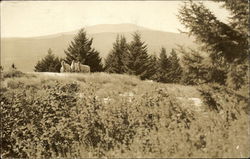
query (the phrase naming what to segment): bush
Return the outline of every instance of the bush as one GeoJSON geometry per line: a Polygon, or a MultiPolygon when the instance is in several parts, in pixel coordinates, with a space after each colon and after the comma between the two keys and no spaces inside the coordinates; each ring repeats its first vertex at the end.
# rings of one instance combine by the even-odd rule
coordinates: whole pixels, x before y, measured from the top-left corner
{"type": "Polygon", "coordinates": [[[3,78],[8,78],[21,77],[25,76],[25,73],[22,72],[18,70],[14,69],[8,71],[7,72],[3,72],[3,78]]]}
{"type": "MultiPolygon", "coordinates": [[[[29,158],[82,157],[142,157],[230,157],[249,156],[249,147],[247,130],[248,124],[247,111],[245,111],[247,103],[247,98],[242,96],[227,88],[215,85],[205,85],[198,88],[204,100],[207,110],[198,112],[190,107],[184,107],[182,102],[178,100],[164,85],[154,83],[149,85],[144,82],[135,82],[136,86],[130,87],[141,91],[134,91],[134,95],[118,95],[120,90],[112,87],[108,94],[109,100],[105,100],[101,97],[100,90],[106,83],[99,84],[101,78],[96,81],[89,81],[90,77],[86,77],[85,82],[81,82],[53,79],[37,79],[36,87],[32,87],[31,80],[23,80],[19,79],[11,80],[13,87],[5,89],[1,89],[0,96],[2,110],[1,114],[3,127],[1,139],[2,143],[2,153],[3,157],[29,158]],[[216,103],[216,107],[212,106],[216,103]]],[[[120,75],[115,77],[119,77],[121,87],[125,89],[126,80],[131,80],[120,75]]],[[[106,77],[118,83],[117,78],[112,79],[112,75],[106,77]]]]}

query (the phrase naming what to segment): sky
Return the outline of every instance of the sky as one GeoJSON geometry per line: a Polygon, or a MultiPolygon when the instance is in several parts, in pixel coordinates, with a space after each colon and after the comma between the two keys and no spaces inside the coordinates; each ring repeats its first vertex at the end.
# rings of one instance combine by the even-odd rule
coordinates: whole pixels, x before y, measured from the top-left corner
{"type": "MultiPolygon", "coordinates": [[[[1,37],[31,37],[73,31],[83,27],[101,24],[113,24],[130,23],[156,30],[171,32],[178,32],[178,29],[184,29],[176,16],[178,13],[178,9],[182,3],[181,1],[1,1],[1,37]]],[[[206,6],[212,10],[216,16],[223,21],[226,21],[229,14],[226,10],[219,7],[218,3],[207,1],[205,1],[206,6]]]]}

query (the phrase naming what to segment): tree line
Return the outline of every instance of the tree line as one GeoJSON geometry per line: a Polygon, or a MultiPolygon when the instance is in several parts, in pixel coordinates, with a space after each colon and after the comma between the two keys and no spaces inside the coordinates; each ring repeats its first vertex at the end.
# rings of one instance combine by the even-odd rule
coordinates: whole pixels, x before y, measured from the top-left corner
{"type": "Polygon", "coordinates": [[[69,46],[67,50],[65,50],[66,58],[62,59],[58,58],[53,54],[51,49],[48,50],[48,54],[41,60],[38,61],[35,67],[35,71],[40,72],[60,72],[61,62],[63,60],[70,64],[73,60],[90,66],[92,72],[102,72],[122,74],[128,74],[137,76],[143,80],[147,79],[167,83],[178,83],[181,78],[182,69],[178,58],[175,50],[173,50],[168,57],[167,55],[166,48],[162,48],[159,57],[149,54],[147,50],[147,44],[141,39],[141,35],[137,32],[132,35],[133,39],[129,44],[123,35],[117,35],[116,41],[113,43],[113,47],[105,60],[104,65],[102,64],[102,60],[100,56],[100,53],[91,46],[92,44],[93,38],[88,39],[85,30],[81,29],[76,36],[69,46]]]}
{"type": "Polygon", "coordinates": [[[168,57],[167,55],[166,48],[162,48],[159,57],[149,54],[147,50],[147,44],[141,40],[141,36],[138,32],[134,32],[132,42],[128,43],[125,37],[121,35],[118,35],[112,49],[105,60],[105,71],[111,73],[125,74],[129,74],[138,76],[142,80],[146,79],[153,80],[160,82],[169,83],[176,83],[180,82],[182,71],[180,63],[175,50],[173,50],[168,57]]]}
{"type": "MultiPolygon", "coordinates": [[[[165,47],[160,50],[159,56],[149,54],[147,50],[147,44],[141,39],[141,35],[136,31],[133,35],[132,41],[128,43],[124,36],[118,35],[112,49],[109,53],[103,65],[99,52],[92,47],[93,38],[87,38],[84,28],[80,30],[65,52],[66,56],[65,61],[69,63],[74,60],[90,66],[92,72],[99,72],[104,71],[109,73],[128,74],[135,75],[143,80],[147,79],[165,83],[179,83],[193,85],[207,83],[218,83],[222,85],[227,85],[235,89],[239,89],[242,85],[246,85],[248,81],[248,14],[249,10],[247,1],[236,1],[232,0],[222,1],[215,0],[213,1],[223,3],[223,7],[230,11],[231,15],[228,23],[223,23],[202,3],[190,1],[184,2],[179,11],[178,17],[180,21],[185,27],[189,35],[195,37],[200,47],[196,49],[192,49],[181,47],[174,49],[169,53],[167,53],[165,47]],[[177,54],[182,55],[180,58],[177,54]]],[[[59,72],[57,65],[62,59],[57,58],[49,51],[48,55],[36,64],[35,71],[52,71],[59,72]]]]}

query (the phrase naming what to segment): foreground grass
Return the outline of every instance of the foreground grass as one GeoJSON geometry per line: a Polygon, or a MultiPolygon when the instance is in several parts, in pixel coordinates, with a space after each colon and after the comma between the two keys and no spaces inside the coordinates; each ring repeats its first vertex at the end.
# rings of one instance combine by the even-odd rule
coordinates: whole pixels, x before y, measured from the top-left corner
{"type": "Polygon", "coordinates": [[[2,140],[3,144],[2,157],[50,158],[61,157],[142,157],[249,157],[249,125],[247,103],[247,98],[229,89],[215,85],[206,85],[195,87],[172,84],[162,84],[149,81],[142,81],[133,76],[101,73],[85,74],[50,74],[43,73],[25,75],[12,78],[4,78],[1,87],[1,102],[3,130],[2,140]],[[198,105],[188,99],[201,99],[202,103],[198,105]],[[196,109],[197,105],[202,109],[196,109]]]}

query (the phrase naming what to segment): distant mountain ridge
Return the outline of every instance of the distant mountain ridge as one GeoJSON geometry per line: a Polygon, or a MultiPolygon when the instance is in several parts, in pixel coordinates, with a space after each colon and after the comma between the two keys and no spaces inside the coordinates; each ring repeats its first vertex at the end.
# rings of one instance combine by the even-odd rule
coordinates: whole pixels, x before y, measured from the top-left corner
{"type": "MultiPolygon", "coordinates": [[[[141,35],[143,40],[148,46],[148,52],[151,54],[157,54],[158,56],[161,47],[165,47],[169,53],[172,48],[176,48],[177,44],[191,47],[195,45],[192,38],[188,37],[187,35],[153,30],[132,24],[103,24],[87,27],[85,29],[89,37],[93,37],[93,47],[100,52],[101,57],[104,59],[112,48],[112,45],[115,41],[117,35],[120,34],[126,37],[128,42],[132,41],[132,36],[133,32],[138,31],[141,35]]],[[[21,71],[33,71],[34,67],[38,60],[42,58],[46,55],[49,48],[51,48],[54,54],[61,57],[65,56],[64,52],[78,31],[78,30],[74,31],[36,37],[22,38],[1,38],[1,64],[7,69],[13,62],[21,71]]]]}

